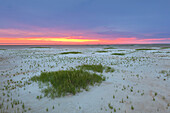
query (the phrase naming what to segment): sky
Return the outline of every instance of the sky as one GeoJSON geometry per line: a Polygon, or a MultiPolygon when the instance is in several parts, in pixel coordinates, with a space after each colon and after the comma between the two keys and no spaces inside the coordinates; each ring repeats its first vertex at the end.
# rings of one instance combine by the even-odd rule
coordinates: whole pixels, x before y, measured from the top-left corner
{"type": "Polygon", "coordinates": [[[143,44],[166,43],[170,43],[170,0],[0,0],[0,45],[76,45],[111,44],[143,44]]]}

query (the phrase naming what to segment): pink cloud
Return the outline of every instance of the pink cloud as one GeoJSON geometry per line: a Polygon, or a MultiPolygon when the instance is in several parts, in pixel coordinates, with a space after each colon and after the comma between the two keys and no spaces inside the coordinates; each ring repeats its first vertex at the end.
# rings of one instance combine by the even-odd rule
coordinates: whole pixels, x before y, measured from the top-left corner
{"type": "Polygon", "coordinates": [[[160,43],[170,43],[170,38],[154,38],[142,39],[138,37],[125,37],[127,36],[121,37],[116,37],[112,36],[108,37],[104,35],[97,34],[94,32],[78,30],[65,30],[55,29],[39,28],[35,28],[31,30],[7,29],[0,29],[0,44],[7,44],[5,43],[12,44],[16,43],[19,44],[23,43],[26,44],[26,43],[33,44],[58,44],[58,45],[62,44],[66,44],[70,45],[77,44],[79,45],[84,44],[141,44],[160,43]]]}

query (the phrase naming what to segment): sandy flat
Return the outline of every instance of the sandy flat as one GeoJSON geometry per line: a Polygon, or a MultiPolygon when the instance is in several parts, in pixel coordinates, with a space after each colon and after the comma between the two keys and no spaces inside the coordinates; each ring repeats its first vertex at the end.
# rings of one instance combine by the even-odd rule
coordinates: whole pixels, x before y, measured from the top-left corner
{"type": "Polygon", "coordinates": [[[43,113],[49,112],[52,113],[109,113],[113,112],[120,113],[170,113],[170,76],[166,76],[166,74],[170,74],[170,49],[162,49],[142,51],[137,51],[133,48],[108,49],[106,53],[99,53],[95,51],[99,51],[106,50],[101,47],[97,48],[65,49],[50,48],[40,49],[18,49],[14,50],[10,49],[4,51],[0,51],[0,89],[0,102],[1,112],[20,112],[43,113]],[[41,89],[37,83],[32,82],[29,84],[22,85],[27,81],[34,75],[40,75],[44,71],[52,71],[65,70],[71,68],[71,67],[76,68],[76,66],[84,64],[100,64],[100,63],[104,66],[109,66],[115,69],[117,71],[108,73],[104,72],[102,73],[107,79],[98,86],[90,87],[89,91],[84,91],[75,95],[70,95],[63,97],[53,99],[46,97],[41,98],[43,99],[36,99],[37,96],[42,95],[41,89]],[[75,51],[82,52],[82,54],[68,54],[62,55],[58,53],[64,52],[68,52],[70,51],[75,51]],[[110,55],[113,53],[125,53],[125,55],[110,55]],[[20,102],[11,106],[14,101],[20,102]],[[160,73],[163,69],[166,73],[160,73]],[[109,103],[113,108],[113,109],[109,107],[109,103]],[[24,110],[22,106],[24,102],[24,110]]]}

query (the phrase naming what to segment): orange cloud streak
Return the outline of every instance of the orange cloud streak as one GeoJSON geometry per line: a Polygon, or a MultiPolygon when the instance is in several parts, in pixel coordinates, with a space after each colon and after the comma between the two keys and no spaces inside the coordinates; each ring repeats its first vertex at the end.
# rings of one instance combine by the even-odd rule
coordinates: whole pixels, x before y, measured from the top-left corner
{"type": "Polygon", "coordinates": [[[85,38],[87,39],[81,39],[78,35],[78,38],[74,37],[64,37],[56,38],[58,37],[48,38],[41,38],[37,37],[27,38],[1,38],[0,36],[0,45],[82,45],[99,44],[146,44],[155,43],[159,43],[158,41],[162,40],[164,44],[165,42],[166,44],[167,40],[170,40],[170,38],[158,39],[137,39],[136,37],[126,38],[117,38],[112,40],[110,39],[91,39],[85,38]]]}
{"type": "Polygon", "coordinates": [[[39,44],[37,45],[42,44],[56,44],[60,45],[61,43],[61,45],[66,44],[70,45],[75,44],[87,44],[91,42],[96,42],[94,43],[101,41],[97,39],[74,39],[70,37],[56,38],[40,38],[34,37],[36,38],[0,38],[0,44],[2,45],[6,45],[10,44],[14,45],[23,44],[32,44],[30,45],[39,44]]]}
{"type": "Polygon", "coordinates": [[[29,40],[42,41],[50,41],[63,42],[95,42],[93,41],[97,42],[100,40],[94,39],[73,39],[69,37],[65,37],[67,38],[30,38],[25,40],[29,40]]]}
{"type": "MultiPolygon", "coordinates": [[[[66,31],[58,30],[44,29],[40,28],[40,29],[37,30],[37,29],[31,31],[27,30],[11,29],[0,29],[0,45],[83,45],[102,44],[142,44],[161,43],[170,43],[170,38],[163,38],[147,39],[143,39],[135,37],[125,38],[127,37],[117,37],[107,38],[105,35],[105,38],[101,38],[102,36],[95,34],[91,34],[87,32],[83,31],[66,31]]],[[[153,34],[144,34],[147,36],[151,36],[153,34]]]]}

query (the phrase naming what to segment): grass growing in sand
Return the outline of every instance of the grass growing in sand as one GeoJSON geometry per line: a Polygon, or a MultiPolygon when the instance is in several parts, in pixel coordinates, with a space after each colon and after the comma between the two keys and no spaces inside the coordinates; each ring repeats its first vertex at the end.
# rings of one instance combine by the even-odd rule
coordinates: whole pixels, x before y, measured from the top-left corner
{"type": "Polygon", "coordinates": [[[98,72],[103,73],[104,69],[105,71],[106,72],[113,72],[116,70],[110,67],[105,67],[100,64],[98,65],[84,65],[86,64],[79,66],[76,67],[82,70],[91,70],[95,72],[98,72]]]}
{"type": "Polygon", "coordinates": [[[99,53],[105,53],[109,51],[107,51],[95,51],[99,53]]]}
{"type": "Polygon", "coordinates": [[[170,69],[169,71],[165,70],[163,70],[158,73],[164,74],[164,77],[170,77],[170,69]]]}
{"type": "Polygon", "coordinates": [[[59,53],[62,54],[81,54],[83,52],[62,52],[64,53],[59,53]]]}
{"type": "Polygon", "coordinates": [[[113,53],[110,55],[125,55],[125,53],[113,53]]]}
{"type": "Polygon", "coordinates": [[[141,49],[143,48],[139,49],[135,49],[138,51],[143,50],[157,50],[155,49],[151,49],[145,48],[141,49]]]}
{"type": "Polygon", "coordinates": [[[99,72],[102,73],[105,68],[106,67],[104,67],[100,64],[98,65],[82,65],[77,67],[80,68],[82,70],[91,70],[95,72],[99,72]]]}
{"type": "Polygon", "coordinates": [[[106,48],[103,49],[116,49],[118,48],[110,47],[108,47],[106,48]]]}
{"type": "Polygon", "coordinates": [[[106,73],[110,72],[114,72],[115,70],[115,69],[110,67],[106,67],[105,73],[106,71],[106,73]]]}
{"type": "Polygon", "coordinates": [[[161,47],[161,49],[170,49],[170,47],[161,47]]]}
{"type": "Polygon", "coordinates": [[[39,76],[35,76],[31,78],[31,80],[36,82],[37,81],[45,83],[49,83],[51,84],[50,88],[49,86],[45,89],[42,91],[46,94],[44,95],[52,98],[57,97],[64,96],[68,94],[72,94],[75,95],[76,93],[81,91],[81,89],[88,89],[89,84],[90,85],[94,85],[96,83],[100,83],[105,79],[102,75],[100,76],[96,74],[92,74],[88,72],[81,70],[61,70],[63,71],[49,72],[44,72],[39,76]]]}
{"type": "Polygon", "coordinates": [[[113,105],[112,107],[110,102],[108,105],[108,107],[111,109],[113,109],[113,105]]]}

